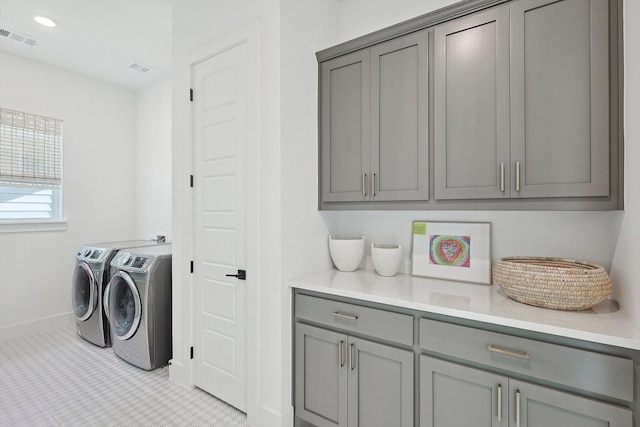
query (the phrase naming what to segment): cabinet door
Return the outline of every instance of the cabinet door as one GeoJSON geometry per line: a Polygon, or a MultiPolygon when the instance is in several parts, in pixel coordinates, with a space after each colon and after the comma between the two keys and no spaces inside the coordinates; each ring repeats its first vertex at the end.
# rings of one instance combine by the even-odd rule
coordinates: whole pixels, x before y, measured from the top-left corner
{"type": "Polygon", "coordinates": [[[295,386],[295,415],[319,427],[347,426],[347,379],[346,358],[347,336],[333,332],[301,324],[296,324],[295,386]]]}
{"type": "Polygon", "coordinates": [[[600,0],[520,0],[511,4],[511,108],[512,172],[516,173],[515,163],[519,161],[519,176],[512,180],[512,197],[548,197],[607,196],[609,192],[609,57],[608,2],[600,0]]]}
{"type": "Polygon", "coordinates": [[[520,381],[509,379],[510,401],[510,426],[515,427],[546,427],[551,426],[574,427],[629,427],[633,424],[631,411],[627,409],[544,387],[520,381]]]}
{"type": "MultiPolygon", "coordinates": [[[[508,426],[508,378],[503,376],[422,355],[421,360],[420,391],[420,427],[458,427],[463,426],[486,427],[508,426]]],[[[547,426],[562,424],[548,424],[547,426]]]]}
{"type": "Polygon", "coordinates": [[[382,201],[395,201],[428,200],[429,155],[428,115],[428,34],[426,30],[402,37],[374,46],[370,49],[371,73],[371,200],[382,201]]]}
{"type": "Polygon", "coordinates": [[[349,341],[348,368],[349,372],[348,379],[349,397],[348,412],[349,426],[386,427],[414,427],[414,385],[413,352],[350,337],[349,341]]]}
{"type": "Polygon", "coordinates": [[[509,179],[509,13],[508,6],[502,6],[437,26],[434,31],[434,167],[435,177],[434,190],[436,199],[475,199],[508,197],[509,179]]]}
{"type": "Polygon", "coordinates": [[[368,199],[369,157],[369,132],[370,128],[369,113],[370,102],[369,81],[370,70],[369,59],[369,50],[365,49],[321,63],[321,137],[322,151],[321,163],[322,197],[323,201],[362,201],[368,199]]]}

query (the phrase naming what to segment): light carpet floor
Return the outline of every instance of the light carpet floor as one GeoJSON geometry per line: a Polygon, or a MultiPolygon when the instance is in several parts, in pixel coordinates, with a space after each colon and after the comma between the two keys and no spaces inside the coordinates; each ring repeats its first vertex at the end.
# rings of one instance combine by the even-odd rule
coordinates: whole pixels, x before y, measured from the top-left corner
{"type": "Polygon", "coordinates": [[[147,372],[131,365],[114,355],[111,348],[99,348],[77,337],[73,324],[53,330],[0,342],[0,426],[45,426],[83,427],[98,426],[183,426],[248,427],[245,414],[197,388],[191,388],[169,380],[169,367],[147,372]]]}

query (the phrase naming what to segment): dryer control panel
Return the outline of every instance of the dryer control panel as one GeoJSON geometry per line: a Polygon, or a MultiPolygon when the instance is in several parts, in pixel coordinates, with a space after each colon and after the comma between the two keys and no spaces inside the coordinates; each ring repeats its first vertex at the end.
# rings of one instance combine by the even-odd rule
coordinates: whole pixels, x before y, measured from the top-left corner
{"type": "Polygon", "coordinates": [[[130,254],[128,254],[128,253],[123,255],[122,260],[122,265],[125,266],[129,266],[133,268],[142,268],[145,264],[148,258],[140,256],[135,256],[135,258],[130,254]]]}
{"type": "Polygon", "coordinates": [[[139,272],[146,270],[152,264],[154,257],[145,255],[132,253],[125,250],[126,251],[121,251],[116,255],[111,263],[111,266],[117,268],[132,272],[134,271],[139,272]]]}
{"type": "Polygon", "coordinates": [[[142,257],[136,256],[131,265],[132,267],[137,268],[142,268],[145,264],[147,260],[147,258],[146,257],[142,257]]]}

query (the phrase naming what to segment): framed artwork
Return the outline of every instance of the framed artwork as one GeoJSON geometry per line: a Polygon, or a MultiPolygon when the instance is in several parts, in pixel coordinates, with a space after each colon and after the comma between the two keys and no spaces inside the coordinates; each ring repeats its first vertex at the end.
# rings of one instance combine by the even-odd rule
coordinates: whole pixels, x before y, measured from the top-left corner
{"type": "Polygon", "coordinates": [[[492,281],[491,274],[491,223],[434,222],[424,221],[414,221],[412,229],[413,242],[412,247],[412,275],[418,276],[484,284],[490,285],[492,281]]]}

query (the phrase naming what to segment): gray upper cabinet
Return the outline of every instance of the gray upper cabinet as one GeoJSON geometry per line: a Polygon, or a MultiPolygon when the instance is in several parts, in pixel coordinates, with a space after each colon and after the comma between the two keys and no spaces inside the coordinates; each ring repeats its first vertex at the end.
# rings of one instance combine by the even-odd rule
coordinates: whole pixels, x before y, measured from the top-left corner
{"type": "Polygon", "coordinates": [[[434,31],[434,72],[435,76],[434,113],[434,143],[435,199],[504,198],[509,182],[508,170],[509,158],[509,10],[506,5],[446,23],[436,27],[434,31]]]}
{"type": "Polygon", "coordinates": [[[428,35],[425,30],[375,46],[370,49],[371,69],[371,200],[387,201],[428,200],[429,171],[428,144],[428,66],[428,35]]]}
{"type": "Polygon", "coordinates": [[[428,199],[428,98],[428,33],[421,31],[321,63],[321,170],[322,202],[407,201],[428,199]]]}
{"type": "Polygon", "coordinates": [[[318,52],[320,75],[319,209],[504,210],[601,210],[622,209],[624,191],[622,75],[622,0],[467,0],[452,5],[318,52]]]}
{"type": "Polygon", "coordinates": [[[369,79],[370,71],[368,50],[363,50],[328,61],[321,64],[321,121],[322,197],[324,201],[362,201],[366,196],[366,180],[364,175],[369,169],[369,131],[370,127],[369,116],[369,79]]]}
{"type": "Polygon", "coordinates": [[[560,197],[609,196],[609,15],[608,2],[601,0],[520,0],[511,4],[511,154],[516,180],[511,184],[512,197],[560,197]]]}
{"type": "Polygon", "coordinates": [[[600,0],[521,0],[435,27],[435,96],[434,101],[435,199],[588,197],[609,196],[609,95],[608,2],[600,0]]]}

